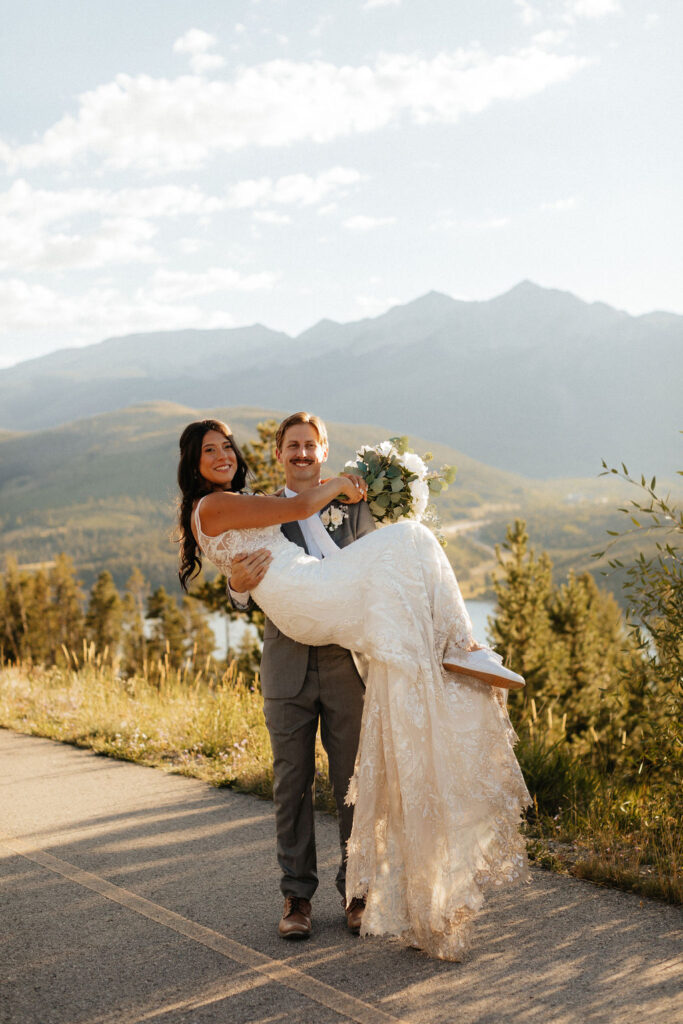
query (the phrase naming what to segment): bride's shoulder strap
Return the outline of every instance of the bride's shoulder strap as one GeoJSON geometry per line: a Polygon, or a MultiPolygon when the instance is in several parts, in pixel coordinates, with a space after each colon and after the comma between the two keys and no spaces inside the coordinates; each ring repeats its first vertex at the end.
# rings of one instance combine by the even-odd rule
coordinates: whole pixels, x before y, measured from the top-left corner
{"type": "Polygon", "coordinates": [[[202,503],[207,496],[208,495],[203,495],[198,501],[195,507],[193,515],[194,517],[196,531],[198,537],[203,534],[199,514],[199,510],[202,503]]]}

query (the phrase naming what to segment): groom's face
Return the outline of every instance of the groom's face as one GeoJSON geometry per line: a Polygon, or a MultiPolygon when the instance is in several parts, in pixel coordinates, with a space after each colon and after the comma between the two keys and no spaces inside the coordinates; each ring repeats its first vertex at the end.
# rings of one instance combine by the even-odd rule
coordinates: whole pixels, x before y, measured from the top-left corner
{"type": "Polygon", "coordinates": [[[277,458],[284,468],[286,483],[289,488],[298,492],[317,486],[320,480],[321,469],[328,456],[328,448],[321,443],[315,427],[308,423],[301,423],[290,426],[286,431],[282,440],[282,449],[276,452],[277,458]]]}

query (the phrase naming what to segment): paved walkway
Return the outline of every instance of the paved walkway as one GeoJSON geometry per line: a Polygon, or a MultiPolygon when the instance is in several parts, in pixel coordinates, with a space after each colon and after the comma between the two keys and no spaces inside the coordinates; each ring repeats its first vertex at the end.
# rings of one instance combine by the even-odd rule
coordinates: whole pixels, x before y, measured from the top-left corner
{"type": "Polygon", "coordinates": [[[676,908],[535,870],[532,884],[494,897],[479,919],[476,948],[467,964],[436,962],[391,940],[360,940],[347,933],[333,882],[337,852],[336,822],[322,815],[318,820],[321,885],[314,902],[314,936],[306,943],[286,944],[275,933],[280,907],[274,851],[272,806],[258,799],[43,740],[0,731],[0,1020],[5,1024],[211,1024],[295,1024],[388,1024],[399,1021],[415,1024],[574,1024],[675,1024],[683,1021],[681,944],[683,916],[676,908]]]}

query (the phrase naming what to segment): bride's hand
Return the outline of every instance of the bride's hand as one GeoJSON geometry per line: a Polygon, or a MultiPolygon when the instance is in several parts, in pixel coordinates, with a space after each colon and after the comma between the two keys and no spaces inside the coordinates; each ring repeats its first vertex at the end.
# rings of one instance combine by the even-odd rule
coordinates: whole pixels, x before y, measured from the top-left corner
{"type": "Polygon", "coordinates": [[[368,485],[363,477],[355,474],[347,473],[342,472],[340,475],[344,478],[348,478],[360,492],[361,496],[361,500],[367,499],[368,485]]]}
{"type": "Polygon", "coordinates": [[[341,475],[333,479],[338,485],[337,497],[346,504],[356,504],[363,500],[366,496],[356,482],[356,478],[349,475],[341,475]]]}

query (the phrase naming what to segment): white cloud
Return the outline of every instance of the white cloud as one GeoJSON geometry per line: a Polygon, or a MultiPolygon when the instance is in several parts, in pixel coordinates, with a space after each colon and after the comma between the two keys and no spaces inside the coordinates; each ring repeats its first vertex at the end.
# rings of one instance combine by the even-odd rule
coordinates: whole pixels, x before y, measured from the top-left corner
{"type": "Polygon", "coordinates": [[[361,232],[370,231],[380,227],[392,225],[396,223],[396,217],[375,217],[363,215],[357,215],[349,218],[343,222],[343,226],[347,229],[352,231],[361,232]]]}
{"type": "Polygon", "coordinates": [[[430,59],[412,55],[381,55],[372,66],[337,66],[319,59],[308,63],[280,60],[238,70],[232,81],[207,80],[196,76],[182,76],[173,80],[122,74],[80,97],[76,115],[67,115],[47,130],[40,141],[14,147],[0,142],[0,157],[12,168],[70,164],[93,157],[118,170],[133,167],[164,173],[201,165],[215,153],[236,151],[248,146],[284,146],[304,140],[320,143],[355,134],[372,132],[405,119],[416,124],[457,122],[463,115],[479,113],[497,101],[520,101],[576,74],[588,61],[573,55],[558,55],[536,45],[510,54],[492,55],[479,48],[442,53],[430,59]]]}
{"type": "Polygon", "coordinates": [[[473,222],[472,226],[478,229],[485,230],[499,230],[509,226],[512,220],[508,217],[494,217],[477,222],[473,222]]]}
{"type": "MultiPolygon", "coordinates": [[[[334,167],[317,175],[296,174],[274,179],[266,177],[236,183],[222,197],[207,195],[196,186],[161,185],[147,188],[101,189],[36,189],[23,179],[16,180],[8,190],[0,194],[0,269],[16,271],[61,270],[69,268],[94,268],[129,262],[147,262],[161,258],[151,243],[158,230],[155,221],[190,217],[200,221],[227,210],[257,208],[255,219],[270,224],[290,223],[289,215],[266,209],[273,206],[316,206],[345,196],[365,177],[354,168],[334,167]]],[[[195,251],[198,243],[194,240],[185,253],[195,251]]]]}
{"type": "Polygon", "coordinates": [[[365,10],[369,10],[377,8],[392,6],[400,6],[402,0],[365,0],[362,9],[365,10]]]}
{"type": "Polygon", "coordinates": [[[147,221],[135,218],[105,218],[95,229],[86,233],[57,231],[50,233],[38,230],[19,232],[5,230],[5,226],[0,222],[0,269],[53,270],[98,268],[108,264],[124,264],[154,261],[157,257],[154,247],[148,244],[156,234],[156,228],[147,221]]]}
{"type": "Polygon", "coordinates": [[[355,168],[335,167],[314,177],[303,173],[285,176],[275,180],[268,177],[243,181],[230,188],[228,192],[228,205],[233,208],[245,208],[270,204],[282,204],[300,206],[317,205],[333,196],[340,197],[348,194],[350,188],[365,179],[355,168]]]}
{"type": "Polygon", "coordinates": [[[326,14],[318,17],[314,25],[309,31],[309,35],[313,38],[320,38],[324,33],[333,20],[332,15],[326,14]]]}
{"type": "Polygon", "coordinates": [[[460,219],[456,217],[449,211],[442,211],[437,220],[430,224],[430,230],[437,232],[445,231],[478,232],[504,229],[512,223],[511,218],[506,216],[490,217],[479,219],[460,219]]]}
{"type": "Polygon", "coordinates": [[[540,206],[541,211],[549,211],[566,212],[576,209],[579,205],[579,199],[575,196],[571,196],[551,202],[544,203],[540,206]]]}
{"type": "Polygon", "coordinates": [[[249,291],[271,290],[280,276],[274,273],[264,272],[246,275],[231,268],[211,267],[196,273],[163,269],[156,270],[145,290],[145,294],[158,303],[168,302],[172,303],[182,300],[224,291],[249,291]]]}
{"type": "Polygon", "coordinates": [[[114,263],[151,261],[157,257],[154,248],[149,244],[158,231],[151,220],[186,215],[206,215],[226,207],[226,200],[204,195],[197,187],[162,186],[151,188],[112,190],[86,189],[52,190],[34,188],[24,180],[18,180],[5,192],[0,194],[0,269],[49,270],[98,267],[114,263]]]}
{"type": "Polygon", "coordinates": [[[234,322],[230,313],[219,310],[206,310],[195,304],[160,299],[142,288],[133,296],[125,294],[113,286],[103,285],[86,290],[75,296],[65,294],[40,285],[30,284],[18,278],[0,281],[0,303],[3,309],[3,316],[0,322],[0,333],[14,337],[19,333],[45,330],[47,324],[54,333],[67,332],[72,343],[94,342],[105,336],[141,331],[198,327],[231,326],[234,322]]]}
{"type": "Polygon", "coordinates": [[[202,30],[194,28],[189,30],[181,37],[175,41],[173,48],[174,52],[188,54],[191,69],[196,75],[201,75],[224,66],[225,62],[221,55],[209,53],[216,46],[218,41],[216,37],[202,30]]]}
{"type": "Polygon", "coordinates": [[[401,304],[401,299],[394,297],[380,298],[376,296],[372,296],[356,295],[355,300],[357,308],[366,316],[376,316],[385,312],[389,309],[401,304]]]}
{"type": "Polygon", "coordinates": [[[533,36],[533,43],[543,48],[553,48],[562,44],[567,38],[570,33],[566,30],[553,30],[550,29],[539,32],[533,36]]]}
{"type": "Polygon", "coordinates": [[[612,14],[622,13],[622,9],[620,0],[566,0],[566,10],[568,15],[578,18],[597,19],[612,14]]]}
{"type": "Polygon", "coordinates": [[[540,16],[539,10],[527,0],[514,0],[516,6],[519,10],[520,16],[524,24],[531,24],[537,20],[540,16]]]}
{"type": "Polygon", "coordinates": [[[15,336],[19,333],[45,330],[47,324],[54,333],[68,332],[72,342],[97,340],[101,337],[138,331],[199,327],[231,326],[234,322],[232,315],[220,309],[206,309],[191,300],[210,294],[225,292],[270,290],[280,275],[266,272],[245,274],[231,268],[212,267],[200,273],[157,269],[152,277],[131,294],[124,293],[114,285],[106,282],[72,295],[15,277],[0,281],[0,305],[4,312],[0,324],[0,335],[15,336]]]}
{"type": "Polygon", "coordinates": [[[176,40],[173,46],[174,52],[189,54],[205,53],[216,46],[218,41],[216,37],[205,31],[200,29],[192,28],[176,40]]]}
{"type": "Polygon", "coordinates": [[[200,251],[201,251],[203,244],[200,239],[193,237],[185,237],[179,239],[177,243],[176,243],[181,252],[187,255],[194,255],[200,251]]]}
{"type": "Polygon", "coordinates": [[[195,186],[187,188],[173,185],[167,185],[144,188],[125,188],[118,191],[106,189],[36,189],[23,179],[17,179],[6,192],[0,194],[0,218],[12,217],[23,223],[30,219],[44,223],[58,223],[82,214],[91,213],[132,217],[168,217],[193,214],[209,214],[225,207],[225,200],[207,195],[195,186]]]}
{"type": "Polygon", "coordinates": [[[222,56],[215,54],[198,54],[192,56],[190,60],[190,66],[192,71],[199,76],[217,70],[225,65],[225,61],[222,56]]]}
{"type": "Polygon", "coordinates": [[[291,223],[291,218],[289,215],[283,214],[270,210],[261,210],[255,212],[253,216],[255,221],[276,225],[286,225],[291,223]]]}

